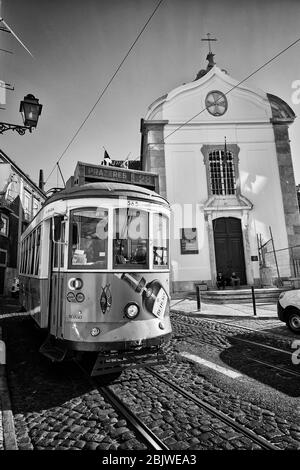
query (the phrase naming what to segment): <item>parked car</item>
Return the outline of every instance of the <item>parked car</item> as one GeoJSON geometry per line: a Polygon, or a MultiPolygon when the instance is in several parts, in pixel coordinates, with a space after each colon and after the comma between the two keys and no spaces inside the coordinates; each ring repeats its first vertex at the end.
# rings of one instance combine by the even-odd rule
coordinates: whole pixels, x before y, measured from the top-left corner
{"type": "Polygon", "coordinates": [[[14,278],[11,286],[11,293],[12,297],[18,297],[19,293],[19,280],[18,278],[14,278]]]}
{"type": "Polygon", "coordinates": [[[293,332],[300,335],[300,289],[293,289],[280,294],[277,304],[277,311],[279,320],[285,322],[288,328],[293,332]]]}

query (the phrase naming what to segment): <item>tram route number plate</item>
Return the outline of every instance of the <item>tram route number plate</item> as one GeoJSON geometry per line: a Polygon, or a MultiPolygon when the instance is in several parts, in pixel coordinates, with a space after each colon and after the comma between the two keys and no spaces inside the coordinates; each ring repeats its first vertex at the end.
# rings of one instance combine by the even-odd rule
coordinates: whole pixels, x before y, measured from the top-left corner
{"type": "Polygon", "coordinates": [[[161,288],[158,293],[154,304],[152,313],[156,316],[156,317],[161,318],[163,317],[168,300],[168,298],[167,294],[164,289],[161,288]]]}

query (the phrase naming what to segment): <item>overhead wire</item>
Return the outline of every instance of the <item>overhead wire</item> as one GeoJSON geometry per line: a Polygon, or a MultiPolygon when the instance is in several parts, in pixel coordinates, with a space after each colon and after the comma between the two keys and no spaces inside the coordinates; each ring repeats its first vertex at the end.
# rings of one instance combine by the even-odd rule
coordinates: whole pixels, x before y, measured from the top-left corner
{"type": "Polygon", "coordinates": [[[56,168],[57,163],[59,163],[69,148],[72,144],[83,127],[104,95],[107,90],[118,73],[129,55],[150,22],[152,18],[155,14],[164,0],[160,0],[159,2],[151,14],[139,33],[127,52],[114,73],[96,101],[90,110],[77,130],[60,156],[56,162],[52,170],[46,180],[45,185],[56,168]]]}
{"type": "MultiPolygon", "coordinates": [[[[222,94],[227,95],[232,91],[257,73],[281,55],[300,41],[300,37],[288,46],[282,50],[266,62],[240,81],[230,89],[226,92],[222,94]]],[[[207,110],[208,106],[206,106],[206,107],[189,119],[175,129],[167,135],[165,136],[163,141],[158,143],[158,144],[163,143],[168,138],[180,129],[189,123],[194,119],[207,110]]],[[[214,102],[216,103],[222,98],[221,96],[214,102]]]]}

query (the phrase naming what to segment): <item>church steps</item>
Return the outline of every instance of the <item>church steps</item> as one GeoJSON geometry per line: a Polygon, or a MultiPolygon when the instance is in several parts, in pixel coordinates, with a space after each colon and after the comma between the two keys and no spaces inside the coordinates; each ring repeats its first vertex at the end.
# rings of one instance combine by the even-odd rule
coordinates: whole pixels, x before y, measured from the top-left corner
{"type": "MultiPolygon", "coordinates": [[[[222,304],[229,303],[248,303],[252,302],[252,292],[251,288],[241,288],[237,289],[213,290],[200,291],[200,296],[202,301],[206,303],[217,303],[222,304]]],[[[280,293],[290,289],[284,288],[254,288],[255,299],[256,303],[273,303],[277,302],[280,293]]],[[[187,297],[196,299],[196,291],[188,293],[189,294],[184,296],[187,297]]]]}

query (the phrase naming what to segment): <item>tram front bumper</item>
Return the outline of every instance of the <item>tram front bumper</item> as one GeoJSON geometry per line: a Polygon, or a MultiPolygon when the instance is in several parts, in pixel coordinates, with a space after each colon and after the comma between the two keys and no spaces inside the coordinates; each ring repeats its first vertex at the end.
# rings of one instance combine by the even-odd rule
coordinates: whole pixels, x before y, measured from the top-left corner
{"type": "Polygon", "coordinates": [[[94,342],[75,341],[65,340],[64,341],[68,349],[76,351],[96,352],[115,351],[135,351],[146,348],[149,348],[161,345],[168,341],[171,337],[171,333],[167,333],[167,334],[152,338],[148,338],[139,340],[123,340],[119,341],[99,342],[94,341],[94,342]]]}
{"type": "Polygon", "coordinates": [[[118,349],[136,349],[140,347],[155,345],[165,341],[165,337],[171,333],[172,329],[169,317],[162,320],[156,318],[149,320],[135,320],[124,323],[69,323],[65,329],[64,340],[69,345],[69,349],[88,351],[96,351],[118,349]],[[94,337],[91,333],[95,328],[99,329],[99,334],[94,337]]]}

